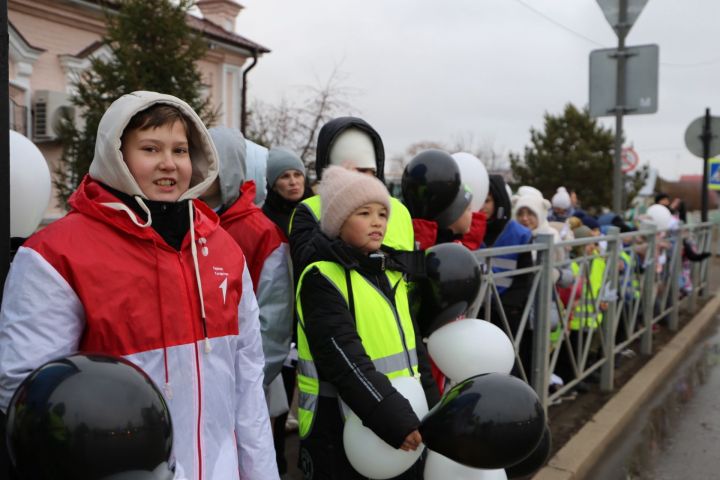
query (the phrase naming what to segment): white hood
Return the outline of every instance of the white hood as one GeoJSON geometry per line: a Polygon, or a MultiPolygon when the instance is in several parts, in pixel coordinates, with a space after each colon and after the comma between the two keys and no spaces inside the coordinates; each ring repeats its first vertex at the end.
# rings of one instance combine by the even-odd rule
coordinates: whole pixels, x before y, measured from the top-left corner
{"type": "Polygon", "coordinates": [[[89,173],[92,178],[126,194],[147,199],[129,170],[120,150],[123,131],[134,115],[155,104],[166,104],[176,107],[190,120],[194,127],[192,133],[190,155],[192,166],[192,176],[189,189],[177,201],[199,197],[212,183],[218,175],[218,156],[207,129],[200,118],[188,104],[174,96],[146,91],[138,91],[124,95],[112,103],[101,119],[97,133],[94,158],[90,166],[89,173]]]}

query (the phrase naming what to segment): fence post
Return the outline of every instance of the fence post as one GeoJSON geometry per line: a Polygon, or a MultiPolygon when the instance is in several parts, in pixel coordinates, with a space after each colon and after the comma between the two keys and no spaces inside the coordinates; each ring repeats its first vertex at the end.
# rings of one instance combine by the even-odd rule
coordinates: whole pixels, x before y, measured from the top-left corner
{"type": "Polygon", "coordinates": [[[603,287],[602,294],[605,297],[601,300],[608,302],[608,308],[603,317],[602,329],[604,340],[604,351],[605,361],[600,371],[600,389],[605,392],[612,391],[614,384],[615,354],[615,335],[619,317],[618,306],[619,277],[618,266],[620,250],[621,248],[619,236],[620,231],[618,227],[610,227],[607,235],[613,238],[608,243],[608,249],[606,286],[603,287]]]}
{"type": "Polygon", "coordinates": [[[552,274],[554,267],[554,260],[553,251],[554,247],[553,236],[548,234],[541,234],[537,236],[536,242],[545,246],[546,249],[538,251],[538,263],[541,267],[539,272],[540,278],[538,288],[535,315],[535,327],[533,339],[531,385],[536,392],[546,412],[548,405],[548,389],[550,376],[549,367],[550,325],[550,311],[552,307],[552,290],[554,286],[552,274]]]}
{"type": "Polygon", "coordinates": [[[647,355],[652,354],[653,316],[654,316],[656,265],[656,239],[657,229],[655,225],[643,223],[641,227],[647,237],[647,249],[644,260],[644,277],[642,298],[643,304],[643,326],[644,330],[641,340],[641,353],[647,355]]]}
{"type": "Polygon", "coordinates": [[[669,268],[671,273],[670,284],[670,292],[672,307],[668,322],[668,327],[670,331],[677,331],[679,326],[679,310],[680,306],[679,291],[679,282],[682,266],[682,253],[683,231],[683,226],[674,231],[675,237],[674,246],[671,259],[672,263],[669,268]]]}

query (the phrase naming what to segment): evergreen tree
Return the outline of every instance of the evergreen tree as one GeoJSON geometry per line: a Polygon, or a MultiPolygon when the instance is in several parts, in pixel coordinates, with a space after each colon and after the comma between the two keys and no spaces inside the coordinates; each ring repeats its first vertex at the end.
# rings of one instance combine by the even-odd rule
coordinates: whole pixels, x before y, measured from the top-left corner
{"type": "Polygon", "coordinates": [[[111,59],[92,58],[90,69],[83,72],[75,82],[76,91],[71,100],[82,116],[83,122],[77,126],[66,117],[59,127],[59,135],[63,148],[63,154],[57,169],[55,184],[60,199],[64,204],[87,172],[94,154],[95,137],[100,119],[111,103],[124,94],[139,90],[155,91],[176,96],[187,102],[207,124],[211,124],[216,116],[208,99],[203,99],[201,92],[201,76],[196,66],[196,61],[203,57],[207,47],[205,42],[186,22],[186,16],[194,0],[126,0],[121,2],[118,11],[106,11],[107,32],[102,41],[110,49],[111,59]]]}
{"type": "MultiPolygon", "coordinates": [[[[614,136],[612,131],[601,126],[589,114],[587,108],[581,111],[571,104],[567,104],[562,115],[556,116],[546,113],[544,117],[544,131],[539,131],[531,128],[531,144],[525,147],[523,155],[510,153],[510,159],[512,172],[517,185],[531,185],[541,190],[546,198],[551,198],[560,185],[577,192],[583,207],[598,211],[603,207],[610,207],[612,203],[612,183],[614,136]]],[[[647,168],[643,168],[631,176],[625,176],[626,194],[625,204],[629,203],[642,186],[647,175],[647,168]]]]}

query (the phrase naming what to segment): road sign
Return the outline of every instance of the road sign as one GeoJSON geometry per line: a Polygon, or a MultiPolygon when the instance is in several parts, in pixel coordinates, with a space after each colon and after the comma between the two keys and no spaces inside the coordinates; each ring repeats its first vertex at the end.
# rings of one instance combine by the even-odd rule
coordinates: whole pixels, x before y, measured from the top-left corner
{"type": "Polygon", "coordinates": [[[621,160],[622,158],[622,173],[628,173],[634,170],[638,166],[639,162],[639,157],[636,151],[631,147],[627,147],[622,149],[621,160]]]}
{"type": "MultiPolygon", "coordinates": [[[[658,106],[658,80],[659,48],[657,44],[626,47],[625,103],[623,113],[628,114],[645,114],[656,113],[658,106]]],[[[590,115],[594,117],[614,115],[616,110],[617,72],[617,48],[593,50],[590,55],[590,115]]]]}
{"type": "MultiPolygon", "coordinates": [[[[704,158],[702,136],[705,120],[705,116],[694,119],[687,128],[685,134],[685,143],[688,149],[692,153],[700,158],[704,158]]],[[[711,139],[710,137],[708,157],[712,157],[720,154],[720,117],[711,116],[710,121],[711,139]]]]}
{"type": "Polygon", "coordinates": [[[720,157],[716,157],[708,160],[709,166],[709,170],[708,187],[713,190],[720,190],[720,157]]]}
{"type": "MultiPolygon", "coordinates": [[[[610,25],[617,30],[620,23],[620,2],[623,0],[597,0],[597,1],[610,25]]],[[[626,7],[625,28],[629,29],[635,22],[646,4],[648,0],[624,0],[626,3],[626,7]]]]}

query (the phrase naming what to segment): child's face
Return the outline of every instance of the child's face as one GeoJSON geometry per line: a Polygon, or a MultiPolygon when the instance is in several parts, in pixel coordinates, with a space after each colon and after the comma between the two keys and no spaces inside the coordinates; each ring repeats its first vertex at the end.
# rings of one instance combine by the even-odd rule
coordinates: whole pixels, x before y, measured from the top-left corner
{"type": "Polygon", "coordinates": [[[367,254],[378,250],[382,244],[387,226],[388,212],[386,207],[382,204],[373,202],[364,205],[356,209],[345,221],[340,231],[340,237],[343,241],[367,254]]]}
{"type": "Polygon", "coordinates": [[[538,219],[533,211],[526,207],[521,207],[517,212],[517,221],[522,225],[526,227],[531,230],[537,229],[538,225],[538,219]]]}
{"type": "Polygon", "coordinates": [[[449,229],[457,235],[463,235],[467,234],[470,230],[472,223],[472,216],[471,203],[466,208],[461,217],[457,219],[454,223],[450,225],[449,229]]]}
{"type": "Polygon", "coordinates": [[[483,205],[482,209],[483,211],[486,215],[489,220],[493,217],[495,209],[495,203],[492,194],[488,194],[483,205]]]}
{"type": "Polygon", "coordinates": [[[155,128],[143,130],[136,129],[126,133],[124,138],[122,150],[124,160],[143,193],[151,200],[160,201],[175,202],[189,188],[192,172],[192,168],[186,131],[181,122],[176,121],[172,124],[168,124],[155,128]]]}

